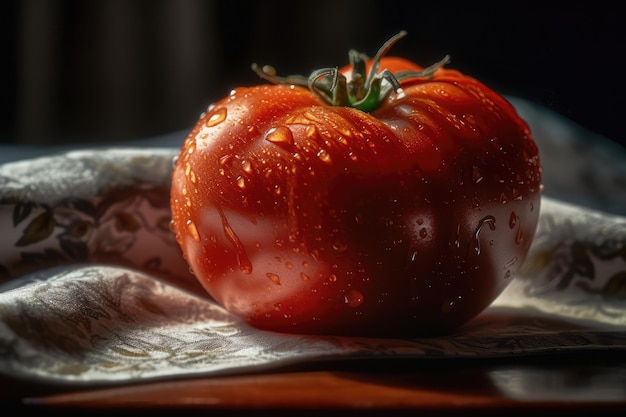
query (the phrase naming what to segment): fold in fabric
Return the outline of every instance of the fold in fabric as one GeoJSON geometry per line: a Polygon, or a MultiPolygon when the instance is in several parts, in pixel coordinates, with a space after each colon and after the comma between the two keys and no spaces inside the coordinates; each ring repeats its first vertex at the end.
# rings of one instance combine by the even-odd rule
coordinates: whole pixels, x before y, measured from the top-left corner
{"type": "Polygon", "coordinates": [[[82,384],[125,383],[159,379],[253,371],[308,361],[368,358],[493,358],[568,351],[626,349],[626,331],[624,327],[571,319],[554,313],[546,314],[534,308],[530,299],[523,308],[499,302],[453,335],[433,338],[397,339],[354,338],[284,334],[256,330],[239,320],[207,298],[184,290],[141,272],[121,267],[101,265],[84,265],[57,268],[32,274],[25,285],[0,293],[0,369],[12,376],[42,381],[82,384]]]}

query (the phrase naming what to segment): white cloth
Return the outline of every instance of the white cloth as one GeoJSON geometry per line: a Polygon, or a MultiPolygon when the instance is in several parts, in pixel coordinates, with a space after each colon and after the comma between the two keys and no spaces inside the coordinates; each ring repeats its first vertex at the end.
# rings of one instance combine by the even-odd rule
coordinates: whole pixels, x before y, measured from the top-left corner
{"type": "Polygon", "coordinates": [[[169,180],[177,146],[64,151],[55,155],[5,163],[0,168],[0,372],[18,378],[79,385],[119,383],[261,370],[302,362],[367,358],[504,358],[569,351],[626,350],[626,239],[624,151],[598,139],[584,143],[586,133],[564,120],[517,99],[513,101],[530,124],[542,153],[546,193],[543,197],[539,227],[529,255],[518,277],[488,309],[453,334],[441,337],[406,339],[375,339],[281,334],[253,329],[213,302],[190,274],[169,228],[169,180]],[[570,165],[554,168],[566,154],[570,165]]]}

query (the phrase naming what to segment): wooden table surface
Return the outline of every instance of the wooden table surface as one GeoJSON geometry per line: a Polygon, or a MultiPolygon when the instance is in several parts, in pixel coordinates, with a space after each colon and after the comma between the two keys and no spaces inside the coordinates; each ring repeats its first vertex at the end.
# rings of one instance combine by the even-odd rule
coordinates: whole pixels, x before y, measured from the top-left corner
{"type": "Polygon", "coordinates": [[[246,415],[298,416],[303,415],[454,415],[557,416],[561,415],[626,416],[626,356],[621,352],[598,352],[582,354],[566,354],[508,360],[438,359],[426,361],[404,360],[363,360],[306,364],[258,373],[232,375],[184,380],[172,380],[120,386],[83,388],[39,385],[6,379],[0,381],[4,399],[26,411],[42,412],[34,415],[142,416],[147,415],[227,415],[231,416],[246,415]]]}

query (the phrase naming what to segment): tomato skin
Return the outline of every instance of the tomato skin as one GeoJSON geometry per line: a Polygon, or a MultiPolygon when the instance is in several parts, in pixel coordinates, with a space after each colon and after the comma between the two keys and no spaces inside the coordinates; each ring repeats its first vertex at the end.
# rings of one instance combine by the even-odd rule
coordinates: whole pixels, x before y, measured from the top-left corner
{"type": "MultiPolygon", "coordinates": [[[[370,114],[352,108],[329,106],[309,90],[298,86],[268,85],[236,89],[203,115],[187,138],[174,167],[171,198],[173,226],[187,262],[210,295],[227,309],[260,329],[313,334],[406,337],[440,334],[452,331],[485,309],[510,282],[526,256],[537,224],[540,206],[541,171],[538,152],[526,124],[507,101],[473,78],[454,70],[440,69],[429,79],[419,78],[402,82],[402,93],[389,96],[381,106],[370,114]]],[[[421,68],[410,61],[385,56],[380,65],[394,72],[421,68]]]]}

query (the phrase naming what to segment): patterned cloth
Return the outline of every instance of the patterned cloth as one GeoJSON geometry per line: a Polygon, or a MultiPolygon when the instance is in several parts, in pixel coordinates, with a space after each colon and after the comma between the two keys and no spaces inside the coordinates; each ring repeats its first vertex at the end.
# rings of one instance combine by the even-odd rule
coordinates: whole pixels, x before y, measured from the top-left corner
{"type": "Polygon", "coordinates": [[[0,373],[29,380],[80,385],[120,383],[263,370],[301,362],[369,358],[496,358],[569,351],[626,350],[626,164],[626,153],[607,142],[546,111],[519,100],[512,100],[531,126],[540,149],[545,172],[546,191],[542,203],[539,228],[522,271],[487,310],[454,333],[443,337],[404,339],[349,338],[272,333],[252,328],[213,302],[189,272],[169,228],[169,185],[172,162],[178,148],[174,142],[168,147],[77,150],[0,164],[0,373]],[[556,167],[566,155],[568,164],[556,167]],[[568,194],[573,183],[577,192],[568,194]]]}

